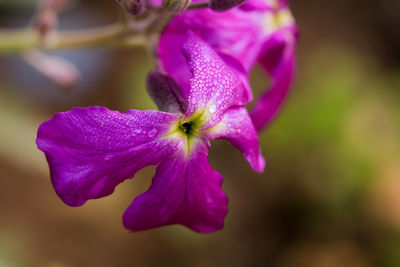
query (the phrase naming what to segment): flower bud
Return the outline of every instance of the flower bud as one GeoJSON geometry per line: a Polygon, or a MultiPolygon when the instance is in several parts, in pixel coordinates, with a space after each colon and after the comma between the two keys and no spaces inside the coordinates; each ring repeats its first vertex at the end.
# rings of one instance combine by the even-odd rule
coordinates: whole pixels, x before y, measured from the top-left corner
{"type": "Polygon", "coordinates": [[[176,14],[180,13],[184,11],[188,8],[191,3],[191,0],[163,0],[162,5],[163,3],[164,8],[165,8],[170,12],[176,14]]]}
{"type": "Polygon", "coordinates": [[[175,113],[185,113],[187,108],[187,103],[182,93],[182,90],[178,84],[174,81],[172,77],[163,74],[158,71],[150,71],[147,76],[146,85],[146,89],[152,99],[158,107],[160,111],[175,113]]]}
{"type": "Polygon", "coordinates": [[[117,0],[117,1],[121,6],[121,7],[129,13],[135,16],[142,14],[145,10],[146,6],[146,0],[117,0]]]}
{"type": "Polygon", "coordinates": [[[241,4],[247,0],[210,0],[210,8],[215,11],[220,11],[220,12],[228,10],[241,4]]]}

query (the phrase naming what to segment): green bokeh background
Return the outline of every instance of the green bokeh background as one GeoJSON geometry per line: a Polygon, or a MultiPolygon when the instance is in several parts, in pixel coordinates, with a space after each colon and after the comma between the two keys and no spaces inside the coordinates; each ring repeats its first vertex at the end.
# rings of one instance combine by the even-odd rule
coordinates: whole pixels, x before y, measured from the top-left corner
{"type": "MultiPolygon", "coordinates": [[[[322,0],[298,1],[292,0],[292,10],[301,30],[298,58],[298,72],[294,88],[281,114],[268,129],[260,134],[260,141],[267,164],[264,174],[253,173],[245,160],[235,148],[223,141],[214,141],[210,154],[211,165],[225,177],[224,188],[230,201],[224,229],[213,234],[201,235],[180,226],[171,226],[133,234],[126,231],[121,224],[121,215],[133,199],[150,185],[154,167],[148,167],[138,173],[135,178],[118,186],[114,194],[102,199],[89,201],[81,208],[71,208],[62,203],[53,191],[45,158],[35,145],[36,130],[39,124],[59,111],[65,111],[74,106],[100,105],[122,111],[132,108],[153,109],[154,105],[144,91],[145,74],[152,67],[144,49],[101,50],[103,69],[81,77],[82,81],[89,79],[94,80],[82,89],[67,93],[59,92],[49,84],[32,80],[21,63],[10,65],[11,56],[0,55],[0,266],[250,266],[295,267],[400,267],[400,38],[398,32],[400,24],[400,4],[397,0],[369,1],[330,1],[322,0]],[[29,86],[19,85],[18,80],[26,80],[29,86]]],[[[61,18],[61,26],[70,19],[83,26],[100,25],[117,20],[120,14],[114,1],[87,1],[76,2],[61,18]]],[[[0,27],[28,23],[35,8],[35,1],[0,0],[0,27]]],[[[257,66],[251,76],[254,89],[258,95],[269,81],[257,66]]]]}

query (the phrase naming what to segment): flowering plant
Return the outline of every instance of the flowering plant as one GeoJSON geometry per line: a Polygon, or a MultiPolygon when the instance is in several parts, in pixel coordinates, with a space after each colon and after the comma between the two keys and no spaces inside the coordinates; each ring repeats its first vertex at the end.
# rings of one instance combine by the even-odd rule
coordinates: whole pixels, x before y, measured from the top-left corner
{"type": "MultiPolygon", "coordinates": [[[[13,49],[24,51],[23,56],[29,63],[58,84],[70,86],[74,77],[78,76],[75,69],[67,62],[40,53],[35,49],[42,47],[48,49],[105,44],[131,45],[144,44],[149,47],[155,61],[155,70],[149,72],[147,79],[147,91],[160,110],[141,111],[132,109],[122,113],[102,107],[74,108],[67,112],[57,113],[54,117],[40,125],[37,136],[37,147],[45,153],[49,165],[51,180],[59,197],[69,206],[81,206],[88,200],[110,195],[119,183],[134,176],[136,172],[148,165],[158,165],[151,187],[148,191],[137,197],[128,208],[123,217],[124,226],[133,232],[170,224],[182,224],[197,232],[212,232],[222,228],[227,210],[227,198],[221,188],[222,176],[210,166],[208,159],[209,139],[226,139],[242,152],[254,171],[262,173],[265,163],[259,148],[257,131],[264,129],[276,115],[286,96],[294,75],[297,29],[286,2],[282,0],[236,0],[230,1],[212,0],[208,2],[181,0],[150,1],[138,0],[118,0],[126,15],[122,25],[113,25],[105,29],[97,29],[88,36],[85,31],[65,33],[56,31],[58,13],[67,1],[45,0],[37,19],[35,37],[24,45],[13,49]],[[249,116],[245,105],[254,99],[249,83],[249,74],[256,63],[260,64],[272,80],[271,86],[257,101],[249,116]],[[75,74],[65,78],[65,73],[75,74]]],[[[15,43],[10,39],[9,46],[3,45],[3,49],[12,48],[15,43]]]]}

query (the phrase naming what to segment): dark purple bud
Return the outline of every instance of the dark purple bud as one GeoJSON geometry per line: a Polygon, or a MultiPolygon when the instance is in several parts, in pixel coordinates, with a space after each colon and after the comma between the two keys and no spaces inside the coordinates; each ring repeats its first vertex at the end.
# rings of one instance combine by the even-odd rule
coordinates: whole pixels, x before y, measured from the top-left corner
{"type": "Polygon", "coordinates": [[[163,3],[164,8],[165,8],[170,12],[176,14],[180,13],[184,11],[188,8],[191,3],[191,0],[163,0],[162,5],[163,3]]]}
{"type": "Polygon", "coordinates": [[[220,12],[228,10],[237,6],[241,4],[247,0],[210,0],[210,8],[215,11],[219,11],[220,12]]]}
{"type": "Polygon", "coordinates": [[[180,87],[170,76],[162,74],[158,71],[150,71],[147,76],[146,87],[147,91],[152,99],[158,107],[160,111],[175,113],[185,113],[187,108],[187,102],[183,95],[180,87]]]}
{"type": "Polygon", "coordinates": [[[117,0],[117,1],[121,6],[121,7],[129,13],[135,16],[142,14],[145,10],[146,8],[146,0],[117,0]]]}

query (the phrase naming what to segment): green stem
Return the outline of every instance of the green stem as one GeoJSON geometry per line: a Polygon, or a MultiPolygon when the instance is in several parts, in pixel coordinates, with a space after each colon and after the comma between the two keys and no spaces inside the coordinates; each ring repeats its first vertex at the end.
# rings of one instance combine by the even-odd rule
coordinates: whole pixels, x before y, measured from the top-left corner
{"type": "Polygon", "coordinates": [[[27,29],[21,30],[0,30],[0,53],[10,53],[23,51],[33,47],[37,47],[40,43],[37,34],[33,30],[27,29]]]}
{"type": "Polygon", "coordinates": [[[36,31],[32,28],[10,31],[12,30],[0,30],[0,53],[18,53],[33,49],[34,48],[42,48],[48,50],[54,50],[78,48],[97,46],[127,46],[144,45],[146,44],[146,40],[141,33],[130,33],[126,26],[120,23],[110,25],[91,29],[64,31],[57,31],[50,37],[49,41],[44,43],[36,31]]]}
{"type": "MultiPolygon", "coordinates": [[[[64,31],[56,31],[48,35],[45,41],[41,39],[37,31],[32,27],[16,30],[0,29],[0,53],[22,53],[34,49],[56,50],[67,49],[73,49],[97,46],[146,46],[149,35],[154,42],[154,35],[173,17],[161,8],[153,16],[151,12],[146,23],[136,21],[130,25],[128,21],[121,22],[101,27],[89,29],[64,31]],[[138,28],[136,24],[144,24],[138,28]]],[[[188,9],[196,9],[208,7],[208,1],[191,5],[188,9]]]]}

